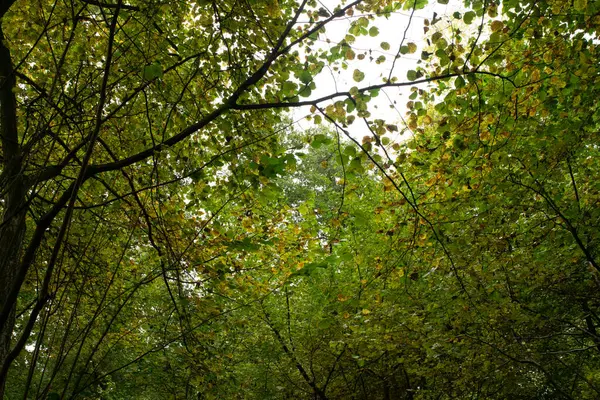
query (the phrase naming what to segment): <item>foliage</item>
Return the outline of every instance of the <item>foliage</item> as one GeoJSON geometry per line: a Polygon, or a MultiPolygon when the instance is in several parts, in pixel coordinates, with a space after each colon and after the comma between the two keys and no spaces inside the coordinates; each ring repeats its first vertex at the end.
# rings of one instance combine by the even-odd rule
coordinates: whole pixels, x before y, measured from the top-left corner
{"type": "Polygon", "coordinates": [[[91,0],[63,2],[1,0],[0,5],[0,211],[0,398],[132,398],[505,399],[594,399],[600,394],[600,305],[598,145],[600,84],[598,67],[599,3],[583,0],[503,1],[466,0],[446,14],[423,18],[423,41],[406,36],[431,1],[345,0],[330,9],[315,1],[106,2],[91,0]],[[346,71],[355,86],[323,94],[318,75],[346,71]],[[388,98],[393,110],[398,88],[406,88],[406,117],[378,117],[381,99],[388,98]],[[299,132],[285,110],[306,107],[316,127],[299,132]],[[382,35],[385,17],[408,25],[398,43],[382,35]],[[347,21],[347,34],[336,44],[325,36],[338,21],[347,21]],[[406,71],[399,66],[416,57],[419,62],[406,71]],[[373,83],[371,70],[381,69],[381,81],[373,83]]]}

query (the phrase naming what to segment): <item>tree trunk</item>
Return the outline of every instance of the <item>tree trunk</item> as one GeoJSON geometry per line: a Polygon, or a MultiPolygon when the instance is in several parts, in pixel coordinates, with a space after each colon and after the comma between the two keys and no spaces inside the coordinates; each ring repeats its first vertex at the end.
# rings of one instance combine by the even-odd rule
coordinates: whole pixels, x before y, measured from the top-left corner
{"type": "MultiPolygon", "coordinates": [[[[9,293],[14,284],[18,269],[22,243],[26,228],[25,221],[26,210],[25,199],[26,190],[22,165],[22,157],[17,130],[16,107],[16,100],[13,91],[15,84],[15,78],[9,50],[5,45],[4,35],[0,26],[0,136],[2,148],[2,172],[0,176],[0,197],[2,209],[2,219],[0,227],[0,309],[4,308],[9,293]]],[[[13,304],[7,319],[0,327],[0,365],[4,365],[10,350],[10,343],[15,321],[15,304],[13,304]]],[[[2,375],[0,379],[0,399],[4,399],[4,391],[6,376],[2,375]]]]}

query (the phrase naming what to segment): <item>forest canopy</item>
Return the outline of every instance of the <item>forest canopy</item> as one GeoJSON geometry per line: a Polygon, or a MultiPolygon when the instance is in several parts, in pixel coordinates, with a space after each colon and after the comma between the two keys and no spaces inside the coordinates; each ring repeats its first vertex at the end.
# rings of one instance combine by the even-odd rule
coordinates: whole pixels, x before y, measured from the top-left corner
{"type": "Polygon", "coordinates": [[[0,399],[596,399],[600,397],[600,164],[598,99],[600,95],[600,2],[589,0],[403,0],[198,0],[194,2],[158,0],[0,0],[0,399]],[[336,84],[322,84],[329,75],[336,84]]]}

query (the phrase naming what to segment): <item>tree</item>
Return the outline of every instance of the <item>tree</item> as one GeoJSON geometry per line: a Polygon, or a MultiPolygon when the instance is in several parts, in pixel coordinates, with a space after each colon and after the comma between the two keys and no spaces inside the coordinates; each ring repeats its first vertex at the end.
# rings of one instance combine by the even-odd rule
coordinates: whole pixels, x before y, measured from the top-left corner
{"type": "MultiPolygon", "coordinates": [[[[328,9],[314,1],[105,2],[86,0],[67,2],[0,1],[0,133],[2,146],[0,252],[0,397],[72,398],[129,397],[228,397],[249,386],[254,396],[378,397],[595,398],[598,393],[598,201],[596,155],[598,4],[584,1],[467,1],[454,14],[423,19],[426,39],[417,45],[404,34],[393,53],[391,71],[382,71],[381,83],[363,84],[366,74],[351,63],[356,57],[383,66],[385,60],[353,45],[362,36],[377,37],[379,20],[408,12],[410,25],[426,1],[355,0],[328,9]],[[332,130],[315,133],[304,165],[299,152],[289,150],[283,134],[291,126],[283,111],[309,105],[314,123],[327,123],[332,130]],[[373,101],[404,85],[411,88],[405,125],[374,117],[373,101]],[[349,69],[357,86],[315,97],[315,76],[325,69],[349,69]],[[318,45],[332,21],[348,20],[348,33],[340,43],[318,45]],[[398,63],[420,52],[419,66],[398,77],[398,63]],[[370,134],[361,140],[353,132],[361,122],[370,134]],[[257,358],[269,361],[255,372],[249,365],[257,358]],[[413,133],[405,144],[395,136],[399,130],[413,133]],[[317,181],[323,193],[310,194],[317,181]]],[[[380,42],[377,49],[391,50],[391,43],[380,42]]]]}
{"type": "MultiPolygon", "coordinates": [[[[172,238],[168,228],[170,216],[163,220],[159,206],[168,202],[167,209],[182,209],[192,196],[190,212],[208,211],[209,203],[197,204],[208,193],[223,202],[248,186],[261,184],[248,178],[246,164],[236,171],[237,159],[256,158],[270,154],[267,128],[277,124],[280,101],[259,111],[243,111],[268,101],[311,91],[312,77],[321,66],[313,60],[305,67],[297,61],[297,47],[305,45],[329,22],[350,10],[377,11],[381,5],[358,1],[340,8],[328,18],[319,18],[315,4],[305,2],[225,3],[201,2],[195,5],[156,3],[19,3],[5,0],[0,8],[2,23],[2,167],[3,197],[1,303],[0,388],[17,356],[21,354],[37,324],[54,314],[52,305],[61,299],[76,300],[67,295],[70,285],[78,286],[75,278],[91,279],[89,270],[77,277],[74,268],[93,252],[85,267],[96,265],[92,275],[103,274],[103,264],[115,267],[115,256],[100,248],[107,245],[97,236],[106,226],[121,254],[118,264],[135,253],[135,258],[149,256],[160,265],[162,278],[174,302],[169,282],[173,262],[178,264],[175,243],[187,238],[172,238]],[[300,15],[311,21],[296,28],[300,15]],[[140,243],[145,235],[153,250],[140,243]],[[218,175],[225,166],[231,174],[218,175]],[[181,184],[189,179],[198,185],[181,184]],[[17,307],[20,298],[28,302],[17,307]]],[[[75,318],[79,311],[74,310],[63,318],[75,318]]],[[[102,314],[102,301],[93,315],[102,314]]],[[[188,229],[201,229],[200,221],[188,229]]],[[[103,300],[110,298],[108,284],[103,300]]]]}

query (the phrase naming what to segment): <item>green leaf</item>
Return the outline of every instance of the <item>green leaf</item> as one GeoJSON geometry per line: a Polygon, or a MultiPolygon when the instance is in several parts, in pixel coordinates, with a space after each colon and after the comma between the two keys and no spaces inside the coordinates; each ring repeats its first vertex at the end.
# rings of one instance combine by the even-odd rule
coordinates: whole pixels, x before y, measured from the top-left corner
{"type": "Polygon", "coordinates": [[[586,10],[588,1],[586,0],[574,0],[574,2],[573,4],[576,11],[582,12],[586,10]]]}
{"type": "Polygon", "coordinates": [[[356,107],[354,101],[350,100],[351,99],[346,99],[344,102],[346,106],[346,112],[348,113],[352,113],[355,109],[356,107]]]}
{"type": "Polygon", "coordinates": [[[415,81],[417,78],[417,72],[413,70],[409,70],[407,73],[407,79],[410,81],[415,81]]]}
{"type": "Polygon", "coordinates": [[[289,276],[295,277],[293,276],[308,276],[315,272],[318,269],[326,269],[328,266],[327,262],[323,261],[319,262],[316,262],[305,264],[301,269],[294,272],[289,276]]]}
{"type": "Polygon", "coordinates": [[[226,244],[226,246],[232,249],[238,250],[251,251],[256,251],[260,249],[260,246],[252,241],[253,240],[248,237],[247,237],[240,241],[233,241],[226,244]]]}
{"type": "Polygon", "coordinates": [[[282,91],[283,91],[285,95],[293,95],[295,92],[297,88],[297,84],[295,82],[287,81],[283,83],[282,87],[282,91]]]}
{"type": "Polygon", "coordinates": [[[463,77],[461,76],[457,76],[455,82],[455,86],[457,89],[461,89],[461,88],[465,87],[465,81],[463,77]]]}
{"type": "Polygon", "coordinates": [[[163,70],[161,64],[158,62],[156,62],[150,65],[146,65],[143,69],[143,76],[145,80],[153,80],[157,78],[161,78],[163,75],[163,70]]]}
{"type": "Polygon", "coordinates": [[[353,80],[357,82],[361,82],[365,77],[365,74],[359,70],[357,69],[355,69],[353,73],[353,80]]]}
{"type": "Polygon", "coordinates": [[[330,140],[326,135],[320,134],[316,134],[313,138],[311,142],[311,146],[316,149],[320,148],[323,144],[326,144],[330,142],[330,140]]]}
{"type": "Polygon", "coordinates": [[[370,37],[376,37],[379,33],[379,29],[377,27],[373,26],[368,31],[370,37]]]}
{"type": "Polygon", "coordinates": [[[312,91],[310,87],[309,86],[305,86],[298,94],[299,96],[304,97],[308,97],[311,95],[312,91]]]}
{"type": "Polygon", "coordinates": [[[466,25],[467,24],[471,24],[476,16],[476,13],[472,11],[469,11],[464,14],[463,19],[466,25]]]}
{"type": "Polygon", "coordinates": [[[310,211],[308,206],[305,202],[298,206],[297,210],[302,216],[306,216],[308,215],[310,211]]]}
{"type": "Polygon", "coordinates": [[[307,70],[303,70],[299,75],[298,77],[301,82],[305,84],[307,84],[311,82],[313,78],[312,74],[307,70]]]}
{"type": "Polygon", "coordinates": [[[361,173],[364,172],[364,171],[361,160],[358,158],[354,158],[350,163],[349,167],[349,171],[361,173]]]}
{"type": "Polygon", "coordinates": [[[387,42],[382,42],[381,41],[380,46],[383,50],[387,50],[386,51],[390,49],[390,44],[387,42]]]}
{"type": "Polygon", "coordinates": [[[417,0],[413,1],[408,1],[404,2],[403,9],[406,10],[414,9],[417,10],[423,9],[428,3],[428,0],[417,0]]]}

